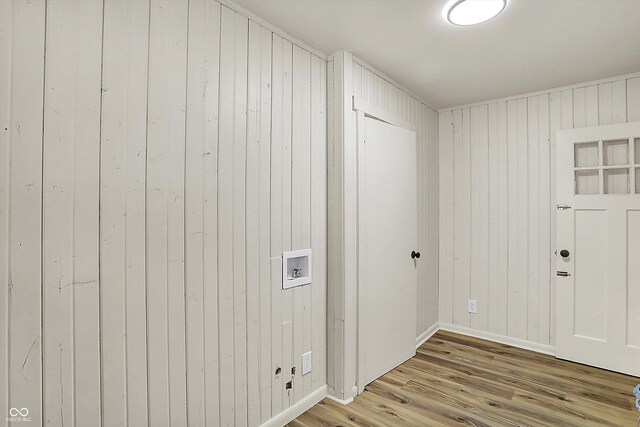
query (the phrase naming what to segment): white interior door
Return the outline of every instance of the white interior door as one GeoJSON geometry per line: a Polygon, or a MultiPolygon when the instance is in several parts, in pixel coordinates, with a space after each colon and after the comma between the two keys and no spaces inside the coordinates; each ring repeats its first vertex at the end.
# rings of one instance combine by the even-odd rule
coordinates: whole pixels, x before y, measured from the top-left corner
{"type": "Polygon", "coordinates": [[[563,131],[558,133],[557,244],[558,261],[557,294],[557,330],[556,347],[557,357],[638,376],[640,369],[640,122],[563,131]]]}
{"type": "Polygon", "coordinates": [[[417,246],[417,190],[415,132],[366,117],[360,112],[359,123],[359,132],[364,131],[364,138],[360,138],[358,150],[359,162],[359,215],[358,342],[358,391],[362,391],[365,385],[397,366],[415,354],[417,263],[420,259],[412,258],[412,251],[420,252],[417,246]]]}

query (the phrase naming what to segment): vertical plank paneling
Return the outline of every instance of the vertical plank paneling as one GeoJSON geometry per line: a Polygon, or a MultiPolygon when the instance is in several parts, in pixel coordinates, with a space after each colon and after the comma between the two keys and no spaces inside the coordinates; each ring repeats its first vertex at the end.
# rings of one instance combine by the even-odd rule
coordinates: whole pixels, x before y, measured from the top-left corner
{"type": "Polygon", "coordinates": [[[270,169],[271,65],[271,33],[250,21],[249,26],[249,64],[247,162],[247,291],[248,340],[247,344],[249,425],[257,425],[269,419],[271,414],[271,363],[270,340],[271,333],[270,294],[270,219],[269,178],[270,169]]]}
{"type": "MultiPolygon", "coordinates": [[[[201,209],[194,231],[190,238],[198,239],[198,231],[201,232],[200,252],[195,252],[195,256],[201,253],[202,277],[198,276],[198,286],[202,287],[204,319],[203,333],[204,345],[204,394],[205,424],[215,426],[222,422],[220,398],[226,392],[221,388],[220,373],[220,337],[223,330],[228,333],[228,328],[222,325],[220,314],[220,257],[218,213],[220,209],[218,177],[220,166],[219,160],[220,114],[220,61],[221,5],[213,0],[206,0],[202,12],[202,27],[198,27],[193,31],[194,37],[189,37],[189,54],[195,54],[193,66],[189,66],[188,76],[193,71],[195,80],[192,85],[187,81],[188,95],[193,101],[187,108],[188,113],[193,111],[196,130],[192,155],[196,166],[198,184],[194,187],[203,193],[193,195],[202,200],[198,205],[201,209]],[[192,43],[196,38],[198,34],[195,52],[192,43]]],[[[194,379],[198,378],[196,383],[200,388],[201,384],[197,371],[191,371],[194,379]]],[[[200,12],[190,10],[189,17],[200,12]]],[[[196,5],[190,1],[190,8],[196,5]]]]}
{"type": "Polygon", "coordinates": [[[13,33],[13,2],[0,2],[0,56],[6,60],[0,61],[0,379],[0,408],[9,408],[9,349],[10,289],[9,285],[10,281],[10,217],[11,155],[12,135],[14,131],[14,126],[11,121],[12,109],[12,93],[13,59],[12,55],[13,33]]]}
{"type": "MultiPolygon", "coordinates": [[[[455,110],[453,113],[453,148],[454,158],[459,165],[458,169],[454,167],[454,206],[459,207],[455,211],[453,220],[454,224],[453,265],[453,301],[459,302],[463,300],[464,265],[466,261],[464,257],[464,250],[466,241],[463,226],[463,219],[465,215],[465,202],[463,186],[464,181],[463,146],[462,136],[463,120],[463,110],[455,110]]],[[[454,304],[453,309],[453,324],[459,324],[466,325],[466,311],[461,304],[454,304]]]]}
{"type": "Polygon", "coordinates": [[[637,77],[627,80],[627,121],[630,122],[640,121],[640,77],[637,77]]]}
{"type": "MultiPolygon", "coordinates": [[[[218,133],[220,21],[221,9],[217,2],[208,0],[196,0],[189,4],[187,72],[187,123],[185,147],[184,202],[184,294],[181,308],[174,309],[176,317],[184,309],[186,332],[182,337],[176,326],[174,334],[178,344],[186,338],[186,380],[177,377],[184,361],[180,353],[181,347],[176,345],[175,356],[175,373],[170,376],[171,385],[176,381],[175,401],[172,393],[172,422],[179,425],[194,424],[218,425],[220,416],[220,356],[218,345],[223,333],[230,334],[233,329],[220,327],[221,312],[231,304],[227,299],[222,305],[223,287],[227,289],[230,283],[217,280],[223,273],[219,271],[218,244],[220,237],[218,217],[218,184],[222,178],[218,172],[218,133]],[[177,406],[184,398],[186,405],[177,406]]],[[[175,300],[179,303],[181,289],[176,286],[175,300]]]]}
{"type": "Polygon", "coordinates": [[[624,79],[612,82],[612,123],[622,123],[626,122],[627,110],[627,81],[624,79]]]}
{"type": "MultiPolygon", "coordinates": [[[[412,97],[408,97],[409,105],[409,122],[416,124],[416,170],[418,182],[417,189],[417,196],[418,218],[417,224],[418,230],[423,230],[424,225],[428,220],[429,214],[428,210],[423,202],[424,198],[422,196],[425,190],[430,184],[428,172],[423,168],[424,157],[429,147],[421,143],[423,135],[427,128],[426,124],[418,114],[418,109],[412,97]]],[[[417,269],[417,284],[416,303],[418,308],[422,307],[421,303],[425,298],[426,291],[422,285],[425,281],[426,274],[426,263],[420,263],[417,269]]],[[[418,336],[425,330],[421,326],[426,322],[427,310],[416,310],[416,318],[415,335],[418,336]]],[[[425,238],[423,234],[418,231],[417,240],[418,248],[428,254],[425,244],[425,238]]],[[[427,255],[430,257],[434,255],[427,255]]]]}
{"type": "Polygon", "coordinates": [[[598,125],[599,115],[598,85],[592,85],[585,88],[585,98],[586,120],[586,126],[592,127],[598,125]]]}
{"type": "Polygon", "coordinates": [[[78,70],[76,119],[76,140],[83,142],[76,146],[75,158],[86,160],[76,162],[76,202],[74,208],[75,225],[74,236],[74,281],[78,284],[87,284],[90,286],[76,288],[74,299],[75,357],[75,425],[99,425],[101,410],[100,353],[100,302],[98,282],[99,276],[99,208],[100,132],[100,89],[102,46],[102,1],[96,1],[78,3],[77,33],[78,51],[83,53],[79,56],[78,70]]]}
{"type": "MultiPolygon", "coordinates": [[[[171,97],[171,108],[166,111],[171,117],[171,138],[167,143],[167,165],[171,170],[166,189],[167,213],[167,229],[166,233],[167,245],[166,259],[167,271],[167,318],[168,386],[169,424],[173,426],[183,426],[187,424],[186,375],[185,294],[185,216],[186,124],[187,117],[185,113],[187,98],[186,90],[189,73],[181,72],[181,67],[188,66],[189,8],[183,5],[176,5],[172,20],[175,30],[174,42],[183,49],[172,49],[168,59],[172,61],[174,74],[168,76],[170,89],[165,91],[166,95],[171,97]]],[[[211,310],[213,316],[218,314],[211,310]]]]}
{"type": "Polygon", "coordinates": [[[314,282],[312,292],[313,327],[312,336],[312,360],[313,368],[312,389],[314,390],[326,383],[326,304],[327,280],[326,276],[327,260],[326,230],[327,218],[327,179],[326,112],[327,72],[326,63],[316,56],[311,56],[311,245],[313,249],[314,282]]]}
{"type": "Polygon", "coordinates": [[[146,336],[147,327],[146,262],[146,162],[147,136],[146,127],[147,119],[149,32],[149,4],[131,2],[128,14],[128,36],[126,48],[121,46],[125,54],[123,58],[129,71],[126,92],[126,107],[121,113],[126,124],[124,139],[126,140],[124,151],[126,158],[124,165],[125,170],[124,255],[126,314],[127,396],[128,420],[131,425],[148,424],[148,374],[146,336]]]}
{"type": "Polygon", "coordinates": [[[376,74],[374,74],[374,101],[376,106],[382,108],[384,101],[384,83],[382,78],[376,74]]]}
{"type": "MultiPolygon", "coordinates": [[[[215,0],[156,0],[136,2],[105,0],[32,2],[17,0],[0,2],[0,51],[7,60],[0,63],[0,139],[0,261],[2,324],[0,331],[0,404],[28,408],[32,418],[58,425],[260,425],[326,383],[326,253],[327,243],[326,62],[303,49],[293,44],[215,0]],[[314,285],[282,292],[279,254],[295,246],[314,248],[314,285]],[[311,375],[301,377],[300,356],[313,349],[314,368],[311,375]],[[283,385],[293,378],[295,385],[290,392],[283,385]]],[[[372,100],[374,74],[361,68],[362,95],[372,100]]],[[[396,105],[408,113],[407,96],[396,105]]]]}
{"type": "MultiPolygon", "coordinates": [[[[518,297],[521,290],[518,282],[520,279],[518,276],[519,258],[520,254],[518,227],[518,201],[519,179],[518,168],[512,166],[508,168],[508,247],[509,251],[508,264],[508,308],[507,312],[508,324],[507,335],[512,336],[516,335],[516,321],[519,311],[517,305],[518,297]]],[[[507,102],[508,144],[508,161],[510,165],[517,165],[519,156],[518,131],[518,123],[517,119],[518,111],[518,104],[516,100],[507,102]]]]}
{"type": "MultiPolygon", "coordinates": [[[[293,380],[293,375],[291,371],[293,362],[292,360],[293,356],[293,343],[294,339],[293,334],[293,328],[292,321],[286,321],[282,323],[283,350],[282,348],[284,362],[283,365],[284,366],[283,371],[284,379],[283,384],[293,380]]],[[[294,398],[292,389],[284,390],[283,404],[291,407],[294,398]]]]}
{"type": "Polygon", "coordinates": [[[125,303],[124,264],[122,253],[124,243],[122,233],[125,210],[123,198],[124,156],[124,145],[120,114],[123,110],[123,98],[126,91],[126,68],[122,66],[121,49],[126,43],[126,33],[119,22],[123,13],[114,2],[105,3],[104,14],[102,100],[100,220],[100,270],[101,348],[102,370],[101,375],[103,395],[102,408],[102,418],[105,426],[122,425],[127,423],[125,343],[123,338],[125,331],[125,303]]]}
{"type": "Polygon", "coordinates": [[[391,91],[392,95],[391,100],[391,107],[394,114],[400,117],[402,117],[401,105],[401,91],[394,85],[390,83],[391,87],[391,91]]]}
{"type": "Polygon", "coordinates": [[[327,282],[333,285],[327,287],[327,380],[328,392],[334,394],[341,394],[342,372],[343,332],[340,321],[342,306],[339,299],[343,298],[343,281],[339,280],[342,275],[343,251],[334,249],[335,244],[339,244],[343,233],[342,222],[343,199],[337,197],[343,184],[343,156],[340,141],[342,134],[343,113],[344,103],[337,102],[346,92],[344,75],[349,71],[344,62],[346,55],[338,54],[329,60],[327,66],[327,220],[327,266],[327,282]]]}
{"type": "Polygon", "coordinates": [[[7,240],[8,248],[6,274],[3,278],[3,291],[7,290],[7,326],[6,369],[9,373],[2,382],[7,391],[8,408],[16,406],[27,407],[33,419],[42,419],[42,408],[41,387],[42,382],[41,297],[41,238],[42,154],[44,43],[45,4],[40,2],[12,1],[2,3],[3,13],[8,13],[8,21],[2,31],[10,34],[2,53],[10,68],[3,77],[2,85],[7,85],[5,92],[8,96],[2,100],[9,112],[2,131],[9,139],[7,179],[9,204],[7,240]]]}
{"type": "Polygon", "coordinates": [[[354,95],[357,98],[362,99],[362,73],[363,67],[359,64],[353,62],[353,81],[354,95]]]}
{"type": "Polygon", "coordinates": [[[577,88],[573,90],[573,121],[575,128],[585,127],[587,122],[586,101],[586,90],[583,86],[582,88],[577,88]]]}
{"type": "MultiPolygon", "coordinates": [[[[471,175],[471,197],[470,214],[472,211],[470,222],[471,246],[470,262],[471,266],[470,275],[470,297],[479,301],[488,301],[488,281],[489,277],[488,262],[489,238],[488,232],[489,222],[489,210],[488,165],[489,157],[488,134],[488,111],[487,104],[471,108],[470,115],[471,175]]],[[[479,329],[486,329],[488,325],[488,308],[481,306],[477,313],[470,316],[470,326],[479,329]]]]}
{"type": "Polygon", "coordinates": [[[187,43],[187,3],[157,0],[151,3],[150,28],[148,132],[147,163],[147,301],[148,307],[149,421],[153,425],[169,425],[173,420],[176,424],[185,423],[175,416],[185,417],[184,410],[174,403],[184,404],[185,388],[181,377],[176,385],[171,380],[176,378],[176,370],[183,374],[185,345],[183,332],[175,334],[175,324],[184,324],[184,297],[183,269],[184,251],[184,229],[183,225],[184,201],[185,130],[187,43]]]}
{"type": "Polygon", "coordinates": [[[608,82],[603,84],[598,85],[598,101],[599,125],[607,125],[613,123],[613,82],[608,82]]]}
{"type": "Polygon", "coordinates": [[[556,167],[557,163],[556,154],[556,132],[562,128],[563,110],[563,96],[562,92],[554,92],[550,94],[549,103],[549,121],[550,167],[550,210],[551,208],[550,238],[551,250],[549,254],[550,260],[550,272],[549,283],[552,287],[549,297],[549,345],[555,345],[555,292],[553,288],[555,283],[556,265],[556,259],[555,252],[557,225],[556,222],[556,213],[554,209],[559,201],[556,200],[556,189],[557,185],[556,174],[556,167]]]}
{"type": "MultiPolygon", "coordinates": [[[[352,109],[352,103],[350,95],[342,98],[342,110],[345,117],[343,121],[345,143],[342,148],[342,163],[343,187],[341,191],[343,201],[342,208],[343,228],[342,242],[344,250],[344,258],[339,270],[344,279],[343,283],[344,298],[340,303],[345,307],[344,314],[339,321],[339,326],[344,334],[345,339],[342,360],[344,368],[341,373],[344,388],[342,394],[346,398],[353,395],[353,387],[356,382],[356,370],[355,372],[357,350],[355,338],[357,333],[356,326],[356,309],[357,305],[356,296],[357,260],[357,199],[356,194],[358,186],[356,165],[357,159],[357,138],[355,122],[356,113],[352,109]]],[[[346,66],[343,71],[345,83],[350,81],[350,66],[346,66]]],[[[343,53],[344,63],[350,63],[353,58],[349,53],[343,53]]],[[[345,93],[350,94],[350,86],[345,86],[345,93]]]]}
{"type": "Polygon", "coordinates": [[[517,302],[516,306],[520,308],[516,316],[515,336],[518,338],[526,339],[527,333],[527,324],[528,312],[523,308],[527,306],[528,284],[528,259],[529,251],[527,238],[529,221],[528,196],[528,189],[529,185],[528,176],[529,171],[528,160],[528,154],[527,99],[523,98],[517,101],[517,114],[516,118],[517,124],[518,163],[517,220],[517,231],[520,238],[518,244],[518,249],[519,253],[517,271],[518,290],[515,296],[517,302]]]}
{"type": "MultiPolygon", "coordinates": [[[[509,224],[509,174],[508,161],[509,151],[507,107],[507,103],[503,101],[498,103],[498,157],[498,203],[497,207],[498,211],[498,222],[499,226],[498,235],[498,247],[497,280],[496,284],[499,290],[492,301],[493,305],[491,311],[496,313],[496,332],[507,335],[508,315],[507,305],[508,303],[508,284],[509,232],[508,228],[509,224]]],[[[489,282],[491,287],[493,282],[489,282]]]]}
{"type": "Polygon", "coordinates": [[[537,342],[549,344],[549,321],[550,317],[549,306],[551,287],[551,277],[550,264],[553,251],[550,238],[551,232],[551,217],[555,212],[551,211],[550,199],[550,148],[549,131],[550,127],[549,108],[549,94],[545,94],[537,96],[538,110],[538,144],[539,152],[538,156],[539,164],[539,207],[539,276],[537,285],[538,289],[538,319],[537,342]]]}
{"type": "MultiPolygon", "coordinates": [[[[428,215],[424,207],[422,194],[425,187],[429,184],[426,171],[424,171],[422,163],[423,157],[427,147],[421,144],[421,138],[424,131],[423,121],[417,119],[414,108],[409,121],[416,124],[416,163],[417,187],[417,229],[421,231],[428,215]]],[[[425,270],[425,263],[418,263],[417,268],[416,302],[417,306],[416,315],[416,337],[424,330],[420,327],[424,323],[425,313],[426,310],[420,310],[421,307],[420,302],[424,297],[423,287],[420,285],[424,282],[425,270]]],[[[417,238],[417,247],[426,253],[424,243],[424,239],[422,233],[418,233],[417,238]]]]}
{"type": "Polygon", "coordinates": [[[569,90],[564,90],[561,94],[561,106],[562,104],[561,112],[562,120],[561,124],[563,129],[568,129],[574,127],[574,113],[573,92],[575,91],[569,90]]]}
{"type": "MultiPolygon", "coordinates": [[[[471,158],[470,135],[470,108],[461,109],[459,114],[454,113],[454,143],[460,154],[461,164],[460,172],[456,174],[456,181],[455,204],[461,207],[459,215],[456,219],[454,258],[458,263],[457,267],[454,263],[454,272],[459,274],[454,293],[454,299],[458,301],[466,301],[470,298],[471,264],[471,236],[470,232],[471,210],[471,158]]],[[[469,315],[464,305],[458,305],[454,313],[454,323],[464,326],[469,326],[469,315]]]]}
{"type": "Polygon", "coordinates": [[[74,80],[65,77],[71,73],[60,68],[67,66],[77,69],[76,54],[64,48],[75,41],[68,39],[76,34],[75,24],[71,14],[65,14],[62,4],[51,4],[47,11],[47,20],[55,27],[48,26],[47,37],[50,57],[60,59],[47,63],[45,69],[44,149],[43,170],[43,246],[42,250],[43,300],[43,335],[47,337],[43,344],[44,406],[43,410],[46,421],[61,425],[73,419],[74,399],[63,400],[64,392],[73,393],[73,351],[74,345],[73,328],[74,320],[73,299],[75,291],[73,268],[74,251],[73,242],[74,216],[75,134],[74,129],[75,99],[68,100],[64,94],[75,93],[74,80]],[[65,164],[65,168],[59,168],[58,164],[65,164]]]}
{"type": "Polygon", "coordinates": [[[454,303],[453,294],[455,284],[454,279],[455,271],[454,266],[455,262],[454,245],[455,240],[454,231],[454,217],[451,213],[456,212],[454,203],[456,191],[456,185],[457,171],[455,167],[456,161],[454,145],[454,120],[452,111],[447,111],[439,113],[439,149],[440,153],[439,160],[440,181],[439,190],[439,275],[440,288],[439,299],[439,316],[441,321],[448,323],[453,323],[453,307],[454,303]]]}
{"type": "Polygon", "coordinates": [[[247,425],[247,370],[246,349],[247,345],[246,276],[246,231],[245,227],[246,213],[246,146],[247,142],[246,127],[247,75],[248,19],[240,14],[235,13],[234,76],[234,117],[233,140],[233,283],[234,289],[233,308],[234,338],[235,422],[237,426],[247,425]]]}
{"type": "MultiPolygon", "coordinates": [[[[308,51],[301,50],[301,65],[296,74],[300,73],[302,81],[301,94],[301,109],[302,113],[301,136],[298,153],[301,157],[295,156],[302,170],[301,179],[303,189],[309,189],[293,196],[302,198],[301,211],[301,248],[311,248],[311,135],[311,57],[308,51]]],[[[300,378],[296,396],[296,403],[311,392],[312,379],[311,374],[302,379],[301,355],[312,350],[312,311],[311,286],[303,286],[300,290],[302,294],[299,298],[302,303],[297,306],[301,313],[300,325],[302,332],[302,337],[298,339],[300,343],[294,357],[295,364],[297,368],[296,377],[300,378]]]]}
{"type": "Polygon", "coordinates": [[[367,69],[363,67],[362,76],[362,94],[363,100],[368,101],[366,102],[371,102],[371,98],[372,92],[371,87],[372,73],[367,69]]]}
{"type": "Polygon", "coordinates": [[[247,363],[248,421],[249,425],[258,425],[260,421],[260,377],[259,373],[260,339],[259,325],[260,319],[260,216],[261,212],[260,183],[261,174],[260,165],[260,158],[261,142],[259,138],[259,125],[261,74],[261,45],[260,40],[261,32],[258,24],[250,21],[249,28],[247,126],[246,183],[246,260],[247,300],[247,363]]]}
{"type": "MultiPolygon", "coordinates": [[[[147,423],[148,407],[148,376],[146,338],[147,325],[146,300],[146,203],[146,129],[139,124],[146,122],[146,96],[137,94],[131,97],[131,111],[135,111],[131,118],[132,129],[127,131],[127,137],[126,156],[127,175],[126,180],[125,250],[127,309],[126,315],[127,329],[127,381],[129,417],[131,424],[147,423]]],[[[147,60],[135,65],[135,72],[140,80],[138,90],[146,92],[147,60]]],[[[148,57],[146,40],[141,40],[134,50],[140,50],[140,58],[148,57]]],[[[147,38],[148,20],[147,25],[143,25],[137,38],[147,38]]],[[[143,9],[148,19],[148,7],[143,9]]]]}
{"type": "Polygon", "coordinates": [[[117,424],[125,419],[132,424],[147,424],[146,308],[145,263],[145,202],[147,85],[149,5],[143,2],[105,2],[104,12],[102,134],[101,201],[101,285],[103,385],[103,418],[105,425],[117,424]]]}
{"type": "Polygon", "coordinates": [[[56,424],[74,421],[83,424],[100,424],[100,361],[99,338],[98,248],[100,80],[102,28],[102,3],[97,1],[75,3],[54,1],[49,4],[47,10],[47,41],[49,60],[46,64],[43,181],[43,257],[44,333],[46,337],[44,353],[44,400],[46,421],[56,424]],[[70,398],[61,401],[65,391],[70,398]]]}
{"type": "Polygon", "coordinates": [[[271,385],[272,371],[271,350],[272,346],[271,323],[272,319],[271,308],[271,204],[270,180],[271,166],[271,146],[272,88],[272,33],[264,28],[260,28],[260,52],[259,119],[258,123],[259,127],[258,142],[260,149],[259,156],[260,186],[260,239],[259,243],[260,261],[259,269],[260,291],[260,353],[259,364],[261,423],[266,421],[272,417],[271,407],[272,389],[271,385]]]}
{"type": "MultiPolygon", "coordinates": [[[[303,188],[307,188],[304,184],[308,169],[305,169],[305,157],[308,157],[308,151],[304,139],[304,92],[303,83],[305,71],[305,61],[302,49],[293,45],[293,64],[292,83],[293,87],[292,116],[291,169],[291,250],[297,250],[307,248],[303,244],[305,203],[307,194],[303,193],[303,188]]],[[[303,299],[304,289],[299,286],[286,292],[292,293],[293,303],[293,356],[292,366],[297,366],[297,356],[302,354],[304,336],[303,323],[304,312],[303,299]]],[[[304,385],[301,376],[301,371],[297,370],[297,375],[293,375],[293,404],[299,399],[302,393],[304,385]]]]}
{"type": "Polygon", "coordinates": [[[386,110],[391,112],[392,104],[392,99],[391,98],[392,94],[391,92],[392,88],[390,84],[385,80],[382,80],[382,90],[381,101],[382,107],[386,110]]]}
{"type": "Polygon", "coordinates": [[[532,341],[537,341],[539,323],[538,314],[540,285],[539,284],[540,273],[539,254],[540,239],[539,220],[540,213],[539,208],[540,199],[539,154],[539,133],[538,100],[536,96],[527,98],[527,134],[526,138],[527,148],[528,184],[525,192],[528,196],[527,229],[526,239],[527,245],[527,294],[526,298],[527,304],[527,331],[526,338],[532,341]]]}
{"type": "MultiPolygon", "coordinates": [[[[467,302],[471,295],[471,251],[472,247],[471,238],[471,211],[472,207],[471,192],[471,164],[472,160],[471,135],[471,108],[466,108],[462,110],[462,128],[461,132],[462,140],[462,177],[461,190],[462,196],[461,203],[464,208],[462,212],[460,234],[461,245],[462,277],[461,286],[462,300],[467,302]]],[[[459,311],[458,317],[460,324],[468,327],[470,322],[468,312],[463,305],[459,311]]]]}
{"type": "MultiPolygon", "coordinates": [[[[219,300],[219,335],[220,414],[220,425],[228,425],[236,423],[235,391],[236,383],[236,345],[235,341],[237,325],[235,319],[236,295],[235,256],[237,251],[234,250],[235,218],[239,213],[235,211],[234,195],[235,185],[235,151],[235,85],[236,81],[235,56],[236,21],[234,12],[223,5],[221,15],[220,68],[220,116],[218,174],[218,256],[219,274],[218,278],[219,300]]],[[[238,296],[244,300],[244,295],[238,296]]]]}
{"type": "Polygon", "coordinates": [[[271,400],[271,409],[272,415],[281,412],[283,407],[283,398],[282,391],[284,374],[282,372],[283,363],[282,344],[282,322],[284,311],[282,288],[282,263],[280,257],[283,250],[282,228],[283,224],[283,159],[282,155],[283,143],[282,113],[283,97],[283,39],[274,33],[272,45],[272,105],[271,128],[271,177],[270,181],[271,203],[270,211],[271,215],[270,227],[271,239],[271,335],[272,339],[271,356],[272,393],[271,400]]]}
{"type": "Polygon", "coordinates": [[[498,251],[499,235],[499,231],[501,227],[499,220],[499,188],[498,184],[499,168],[499,142],[498,134],[499,130],[498,115],[498,103],[492,103],[488,105],[488,142],[489,146],[488,157],[488,236],[489,240],[488,245],[488,291],[486,305],[483,309],[487,311],[487,329],[495,333],[499,333],[501,317],[501,307],[498,303],[500,295],[504,290],[500,288],[499,275],[499,267],[500,255],[498,251]]]}
{"type": "MultiPolygon", "coordinates": [[[[434,288],[433,283],[437,283],[440,275],[438,265],[439,261],[432,262],[440,258],[440,246],[432,243],[439,240],[439,221],[440,209],[439,205],[441,182],[439,178],[439,173],[434,173],[435,162],[433,160],[439,158],[438,154],[440,147],[435,143],[439,137],[439,120],[433,110],[417,102],[416,111],[418,115],[417,119],[422,129],[421,135],[419,139],[423,147],[419,166],[424,178],[419,195],[420,209],[424,210],[425,214],[418,230],[419,238],[422,239],[420,247],[428,253],[428,261],[422,265],[423,276],[418,286],[422,293],[422,297],[418,302],[419,310],[423,310],[423,316],[418,328],[419,335],[433,326],[439,319],[439,310],[434,310],[434,301],[439,299],[438,287],[434,288]],[[438,200],[433,199],[435,194],[439,195],[438,200]]],[[[448,173],[452,173],[453,165],[450,165],[451,169],[448,173]]],[[[450,123],[446,130],[451,131],[450,123]]],[[[452,200],[453,196],[451,193],[448,197],[452,200]]],[[[448,264],[452,264],[452,258],[448,264]]],[[[450,270],[448,274],[452,274],[450,270]]]]}
{"type": "Polygon", "coordinates": [[[387,82],[383,80],[382,83],[382,89],[381,100],[382,108],[386,109],[387,111],[391,111],[391,85],[387,82]]]}
{"type": "MultiPolygon", "coordinates": [[[[293,44],[286,40],[282,40],[282,66],[280,78],[282,79],[282,98],[280,122],[281,137],[282,177],[282,207],[281,211],[282,217],[282,251],[289,251],[293,250],[292,241],[293,208],[292,187],[292,163],[294,159],[292,153],[293,144],[292,133],[293,116],[292,111],[293,79],[293,44]]],[[[282,334],[282,369],[283,383],[280,389],[282,393],[283,409],[290,407],[294,402],[294,397],[291,390],[287,390],[285,386],[287,382],[292,380],[292,369],[294,365],[293,332],[294,308],[294,289],[281,291],[283,296],[283,313],[281,321],[282,334]]],[[[281,275],[278,280],[281,289],[281,275]]]]}
{"type": "Polygon", "coordinates": [[[425,105],[420,104],[420,108],[429,119],[429,131],[425,134],[421,143],[429,146],[428,154],[425,158],[425,169],[430,171],[432,179],[428,194],[424,194],[424,203],[429,206],[430,214],[430,218],[426,230],[421,230],[427,241],[428,248],[429,253],[433,254],[428,265],[428,282],[423,284],[427,289],[427,298],[421,306],[425,308],[428,312],[427,323],[422,327],[425,331],[432,327],[439,319],[438,303],[439,295],[439,286],[438,282],[439,272],[439,253],[438,249],[439,233],[439,208],[438,204],[440,179],[438,166],[439,162],[439,152],[440,148],[438,142],[439,131],[438,126],[438,113],[425,105]]]}

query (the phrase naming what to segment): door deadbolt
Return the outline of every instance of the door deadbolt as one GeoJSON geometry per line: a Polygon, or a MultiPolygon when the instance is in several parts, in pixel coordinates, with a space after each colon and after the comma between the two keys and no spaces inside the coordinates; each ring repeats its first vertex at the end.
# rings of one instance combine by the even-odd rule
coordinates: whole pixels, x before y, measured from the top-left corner
{"type": "Polygon", "coordinates": [[[412,251],[411,254],[411,258],[413,259],[420,258],[420,252],[412,251]]]}

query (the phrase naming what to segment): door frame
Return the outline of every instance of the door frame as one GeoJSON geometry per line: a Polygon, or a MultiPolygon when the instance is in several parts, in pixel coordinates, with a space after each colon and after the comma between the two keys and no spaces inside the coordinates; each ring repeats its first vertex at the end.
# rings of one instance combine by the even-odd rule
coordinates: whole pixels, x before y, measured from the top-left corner
{"type": "MultiPolygon", "coordinates": [[[[356,163],[357,167],[356,176],[357,181],[356,184],[357,194],[356,213],[357,223],[360,224],[362,219],[360,209],[360,184],[362,180],[361,174],[363,158],[359,154],[365,138],[365,118],[368,117],[376,119],[393,126],[400,127],[414,132],[416,145],[418,144],[417,135],[417,127],[409,122],[368,102],[353,96],[353,110],[356,115],[356,163]]],[[[365,356],[364,348],[360,344],[360,333],[365,324],[362,313],[360,309],[360,277],[363,277],[362,267],[360,261],[361,236],[358,229],[356,233],[357,237],[356,252],[356,294],[355,296],[356,304],[356,386],[358,395],[362,393],[366,385],[363,380],[364,373],[363,367],[365,356]]]]}

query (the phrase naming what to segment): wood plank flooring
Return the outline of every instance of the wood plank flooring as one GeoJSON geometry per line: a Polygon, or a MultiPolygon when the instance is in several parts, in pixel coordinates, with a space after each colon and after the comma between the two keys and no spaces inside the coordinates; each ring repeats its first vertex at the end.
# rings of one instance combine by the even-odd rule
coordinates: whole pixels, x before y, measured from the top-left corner
{"type": "Polygon", "coordinates": [[[289,427],[335,426],[532,426],[636,426],[639,415],[635,410],[632,392],[634,386],[640,382],[637,378],[557,359],[550,356],[457,334],[440,331],[419,348],[416,356],[367,386],[366,391],[354,399],[353,403],[343,407],[327,398],[290,423],[289,427]]]}

